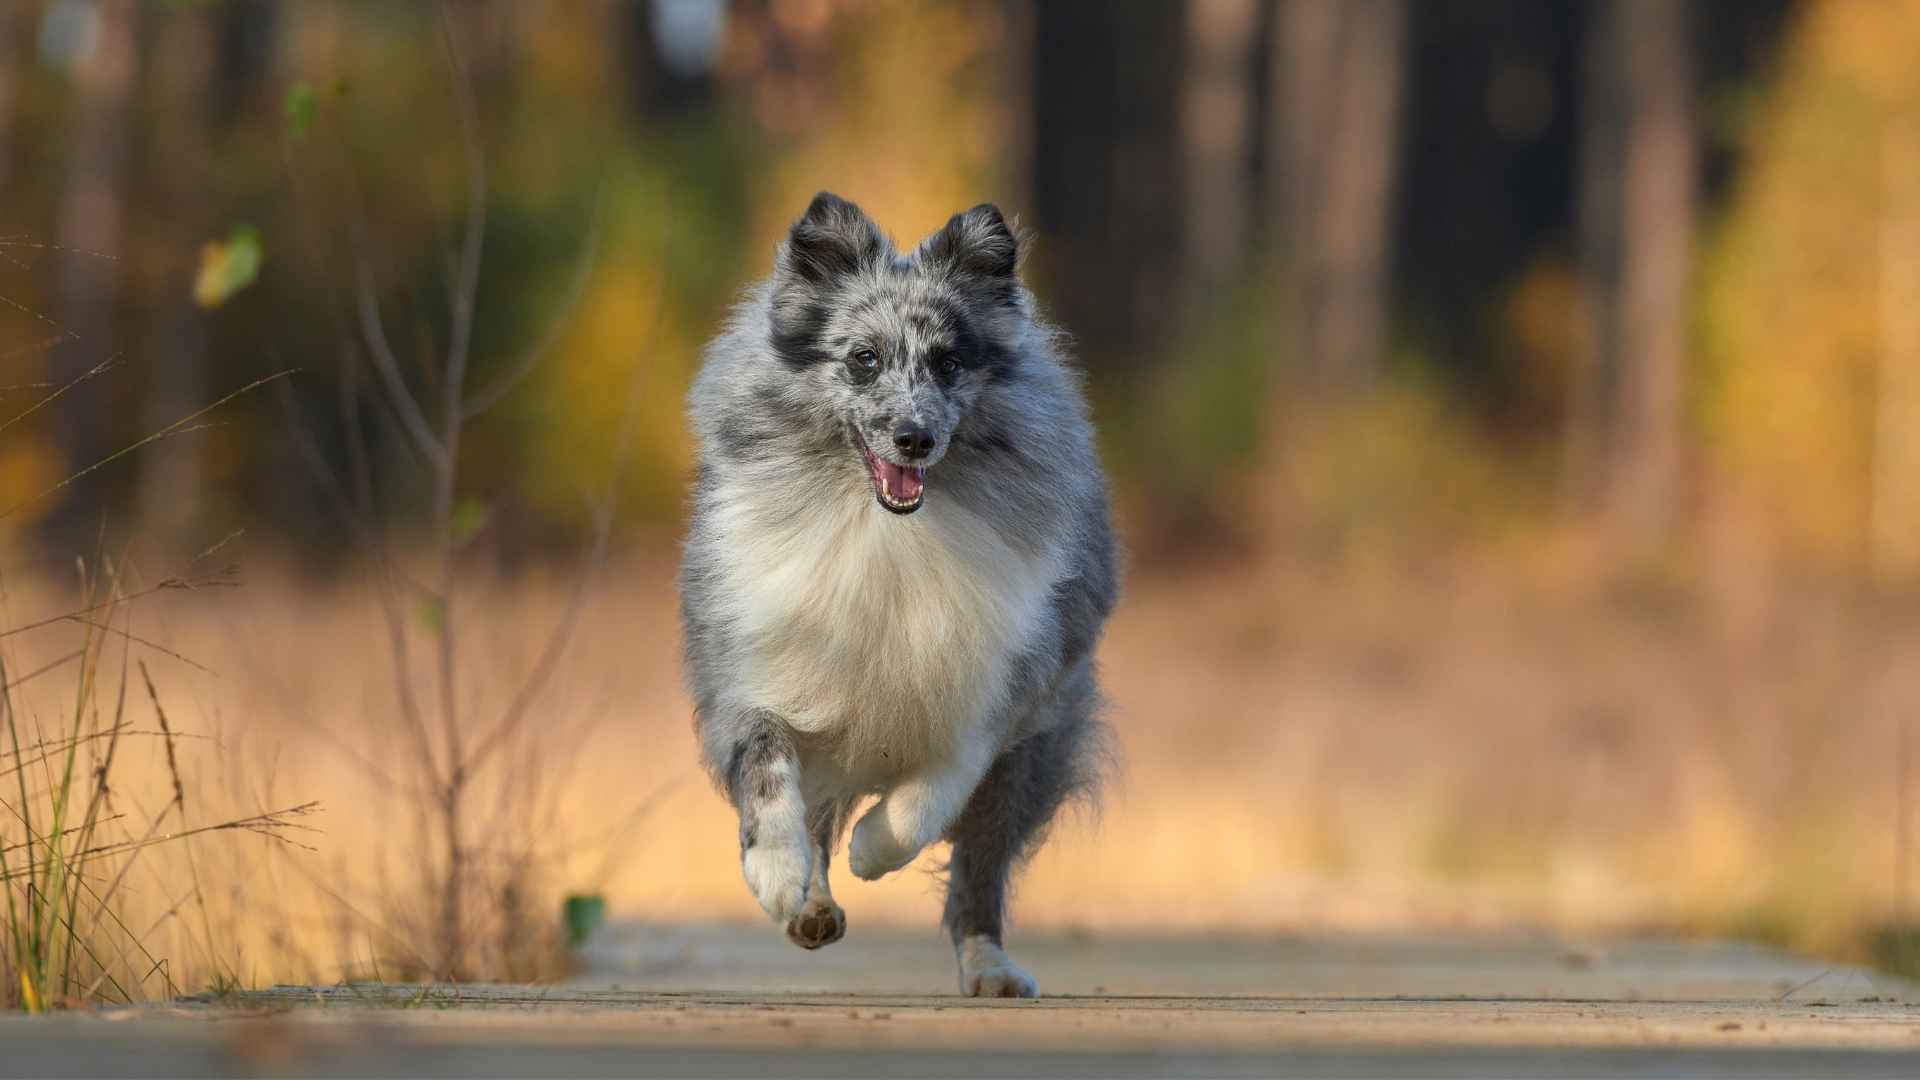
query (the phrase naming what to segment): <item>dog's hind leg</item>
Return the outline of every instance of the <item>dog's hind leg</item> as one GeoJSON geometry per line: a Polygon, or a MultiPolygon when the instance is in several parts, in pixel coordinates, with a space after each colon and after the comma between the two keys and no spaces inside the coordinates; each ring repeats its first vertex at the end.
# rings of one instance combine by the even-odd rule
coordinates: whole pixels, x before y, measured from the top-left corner
{"type": "Polygon", "coordinates": [[[943,921],[956,948],[960,990],[965,995],[989,997],[1037,997],[1039,989],[1033,976],[1012,961],[1002,947],[1011,875],[1023,859],[1038,845],[1046,827],[1064,801],[1084,788],[1090,777],[1085,757],[1095,721],[1084,715],[1064,725],[1036,735],[1004,752],[994,763],[947,834],[953,844],[948,870],[948,892],[943,921]]]}
{"type": "Polygon", "coordinates": [[[738,811],[743,874],[754,896],[776,923],[786,923],[804,908],[813,876],[814,848],[800,785],[799,762],[789,727],[772,714],[753,715],[731,754],[727,774],[729,794],[738,811]]]}
{"type": "Polygon", "coordinates": [[[794,944],[810,951],[841,940],[847,926],[846,914],[831,895],[828,877],[831,852],[851,805],[834,802],[816,808],[812,813],[809,825],[813,843],[813,863],[804,905],[787,923],[786,934],[794,944]]]}

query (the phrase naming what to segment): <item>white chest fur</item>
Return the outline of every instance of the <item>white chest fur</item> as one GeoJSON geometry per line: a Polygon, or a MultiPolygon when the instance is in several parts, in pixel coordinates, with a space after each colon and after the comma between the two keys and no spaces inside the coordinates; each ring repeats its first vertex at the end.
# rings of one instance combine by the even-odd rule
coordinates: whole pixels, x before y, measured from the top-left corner
{"type": "Polygon", "coordinates": [[[981,729],[1003,703],[1012,658],[1045,630],[1049,593],[1061,573],[1059,559],[1020,551],[981,515],[931,489],[924,509],[910,516],[892,516],[876,506],[862,477],[859,486],[838,486],[772,513],[747,486],[716,492],[714,524],[720,533],[728,618],[746,649],[738,705],[773,709],[799,731],[819,734],[849,772],[875,778],[909,772],[946,759],[961,738],[987,736],[981,729]]]}

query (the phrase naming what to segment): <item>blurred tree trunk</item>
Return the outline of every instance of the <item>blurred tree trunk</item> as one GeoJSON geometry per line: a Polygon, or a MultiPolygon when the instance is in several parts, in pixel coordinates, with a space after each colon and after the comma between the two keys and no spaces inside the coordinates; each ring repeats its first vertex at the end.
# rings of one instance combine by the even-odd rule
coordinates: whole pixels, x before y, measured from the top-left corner
{"type": "Polygon", "coordinates": [[[17,126],[17,106],[24,74],[31,62],[34,5],[22,1],[0,4],[0,190],[5,190],[12,177],[16,158],[15,133],[17,126]]]}
{"type": "Polygon", "coordinates": [[[1290,341],[1308,380],[1322,391],[1347,392],[1369,385],[1383,365],[1389,309],[1389,241],[1397,171],[1407,18],[1404,0],[1268,0],[1278,4],[1270,19],[1273,31],[1267,209],[1273,223],[1267,242],[1278,255],[1284,297],[1275,307],[1280,340],[1290,341]]]}
{"type": "MultiPolygon", "coordinates": [[[[209,112],[214,132],[225,135],[251,105],[257,105],[281,52],[282,1],[255,2],[221,4],[217,6],[213,67],[208,74],[200,108],[209,112]]],[[[315,21],[323,16],[306,5],[294,12],[304,21],[315,21]]]]}
{"type": "Polygon", "coordinates": [[[1697,178],[1691,53],[1684,6],[1663,0],[1600,0],[1592,7],[1580,161],[1580,260],[1591,325],[1588,353],[1575,382],[1569,412],[1569,481],[1578,505],[1598,508],[1637,547],[1658,543],[1671,527],[1679,492],[1686,332],[1697,178]]]}
{"type": "Polygon", "coordinates": [[[1247,268],[1254,234],[1252,197],[1257,91],[1255,83],[1257,8],[1255,0],[1191,0],[1189,10],[1187,79],[1183,91],[1181,123],[1189,207],[1186,258],[1191,299],[1205,304],[1247,268]]]}
{"type": "Polygon", "coordinates": [[[518,91],[519,61],[527,37],[529,21],[540,17],[539,9],[520,0],[460,0],[433,13],[437,22],[444,11],[469,83],[483,117],[504,114],[518,91]]]}
{"type": "Polygon", "coordinates": [[[628,105],[634,116],[643,122],[700,106],[711,100],[715,87],[711,53],[706,48],[709,34],[717,34],[728,15],[718,0],[684,1],[670,13],[653,0],[632,0],[608,9],[608,31],[617,48],[626,83],[628,105]],[[662,27],[663,15],[672,17],[678,13],[673,25],[662,27]]]}
{"type": "MultiPolygon", "coordinates": [[[[242,86],[228,85],[220,74],[239,57],[225,49],[235,41],[219,31],[213,9],[195,5],[149,10],[145,37],[155,43],[142,81],[148,144],[155,152],[143,163],[141,199],[148,212],[131,226],[153,258],[143,259],[141,330],[135,363],[145,383],[136,426],[140,435],[157,431],[205,404],[207,340],[202,315],[190,297],[200,245],[215,237],[202,208],[215,199],[209,133],[218,85],[222,94],[245,92],[242,86]]],[[[149,446],[135,461],[139,477],[135,511],[143,537],[167,558],[204,534],[203,439],[190,436],[149,446]]],[[[222,22],[244,17],[252,5],[231,5],[218,16],[222,22]]]]}
{"type": "MultiPolygon", "coordinates": [[[[55,379],[71,379],[118,352],[116,329],[120,267],[105,259],[79,253],[92,252],[114,257],[122,253],[130,110],[137,66],[137,0],[99,0],[88,12],[95,22],[90,44],[74,58],[70,72],[69,117],[65,133],[66,159],[56,223],[57,243],[69,249],[57,262],[55,318],[73,340],[60,351],[55,379]]],[[[90,465],[108,453],[118,432],[105,383],[93,378],[64,396],[58,435],[70,471],[90,465]]],[[[85,545],[88,521],[70,497],[56,511],[52,523],[68,542],[85,545]]]]}
{"type": "Polygon", "coordinates": [[[1135,373],[1152,354],[1152,334],[1166,325],[1167,306],[1179,302],[1186,226],[1183,159],[1179,125],[1187,6],[1184,2],[1112,3],[1105,0],[1051,0],[1034,8],[1031,88],[1033,116],[1032,188],[1035,212],[1049,239],[1041,253],[1049,277],[1074,283],[1054,293],[1055,312],[1082,342],[1083,361],[1092,368],[1135,373]]]}

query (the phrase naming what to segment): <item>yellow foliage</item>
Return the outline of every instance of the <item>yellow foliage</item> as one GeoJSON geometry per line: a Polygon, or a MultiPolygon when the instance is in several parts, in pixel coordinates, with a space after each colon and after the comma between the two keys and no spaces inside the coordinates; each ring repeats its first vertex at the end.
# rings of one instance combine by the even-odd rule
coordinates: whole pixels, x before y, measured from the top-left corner
{"type": "Polygon", "coordinates": [[[19,506],[21,511],[9,519],[7,525],[27,526],[56,504],[50,499],[30,504],[26,502],[60,481],[64,460],[58,449],[46,441],[32,436],[11,439],[0,451],[0,511],[19,506]]]}
{"type": "Polygon", "coordinates": [[[1409,382],[1342,405],[1327,407],[1314,417],[1291,422],[1276,457],[1276,493],[1296,518],[1296,524],[1337,540],[1350,557],[1370,558],[1413,544],[1425,550],[1443,540],[1495,535],[1528,503],[1528,466],[1496,452],[1476,436],[1470,424],[1451,410],[1447,398],[1431,389],[1409,382]]]}
{"type": "Polygon", "coordinates": [[[1001,39],[991,10],[947,4],[871,4],[840,20],[835,30],[835,64],[816,110],[756,195],[757,215],[750,235],[758,250],[770,251],[814,192],[825,188],[857,202],[904,246],[939,228],[951,214],[978,203],[1006,199],[984,184],[1010,122],[986,82],[968,86],[967,68],[990,60],[990,47],[1001,39]]]}
{"type": "Polygon", "coordinates": [[[220,307],[235,294],[253,283],[258,275],[262,259],[262,250],[258,231],[248,226],[236,226],[226,242],[208,242],[202,246],[193,291],[195,303],[205,310],[220,307]]]}
{"type": "Polygon", "coordinates": [[[588,294],[583,297],[572,326],[548,365],[552,377],[550,413],[562,421],[543,426],[538,439],[529,440],[524,470],[542,481],[528,486],[564,515],[583,510],[582,495],[597,491],[613,462],[631,394],[637,394],[627,473],[630,494],[655,509],[672,504],[691,465],[691,446],[682,418],[683,396],[695,350],[680,328],[662,316],[664,283],[658,267],[636,261],[601,267],[588,294]]]}
{"type": "Polygon", "coordinates": [[[1588,351],[1591,325],[1579,276],[1565,259],[1550,255],[1529,266],[1504,302],[1502,314],[1504,327],[1523,360],[1511,373],[1523,397],[1531,401],[1557,404],[1565,401],[1575,364],[1588,351]]]}
{"type": "Polygon", "coordinates": [[[614,36],[629,30],[625,8],[609,5],[572,3],[544,5],[538,16],[526,20],[526,57],[531,79],[574,100],[591,100],[619,82],[619,74],[612,71],[614,36]]]}
{"type": "Polygon", "coordinates": [[[1700,398],[1702,418],[1718,463],[1768,509],[1799,549],[1835,562],[1852,562],[1864,551],[1871,486],[1874,407],[1883,329],[1881,284],[1886,172],[1882,156],[1887,133],[1919,113],[1920,0],[1867,3],[1837,0],[1810,6],[1789,31],[1776,84],[1749,134],[1743,180],[1704,263],[1700,332],[1707,368],[1700,398]]]}

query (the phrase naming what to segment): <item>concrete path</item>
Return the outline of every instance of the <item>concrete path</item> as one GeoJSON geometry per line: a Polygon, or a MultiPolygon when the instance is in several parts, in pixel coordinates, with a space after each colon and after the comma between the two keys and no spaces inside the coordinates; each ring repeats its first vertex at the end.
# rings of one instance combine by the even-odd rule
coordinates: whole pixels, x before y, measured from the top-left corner
{"type": "Polygon", "coordinates": [[[1543,938],[1168,939],[1059,937],[1013,942],[1049,996],[1035,1002],[975,1002],[952,995],[949,953],[934,934],[862,933],[857,924],[848,940],[813,955],[791,948],[770,927],[622,927],[590,944],[586,975],[559,986],[274,988],[225,1003],[0,1022],[0,1075],[841,1076],[1769,1076],[1920,1077],[1920,991],[1906,983],[1745,946],[1647,943],[1581,944],[1543,938]]]}

